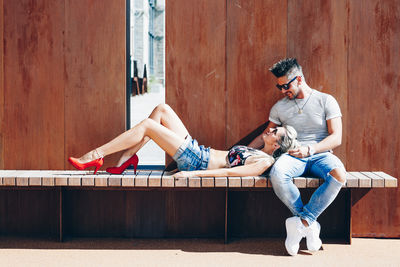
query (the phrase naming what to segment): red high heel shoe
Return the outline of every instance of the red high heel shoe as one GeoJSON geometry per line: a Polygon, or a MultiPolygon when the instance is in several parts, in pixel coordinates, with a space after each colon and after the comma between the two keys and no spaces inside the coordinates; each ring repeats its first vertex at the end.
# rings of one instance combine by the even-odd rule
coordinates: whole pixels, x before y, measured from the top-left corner
{"type": "Polygon", "coordinates": [[[134,173],[136,174],[136,171],[139,160],[137,155],[135,154],[126,161],[119,167],[110,167],[106,169],[106,172],[113,174],[120,174],[124,172],[126,168],[127,168],[131,165],[133,165],[134,169],[134,173]]]}
{"type": "Polygon", "coordinates": [[[85,163],[79,163],[77,158],[69,157],[68,160],[74,167],[80,170],[86,169],[86,168],[94,166],[95,167],[94,174],[96,174],[99,169],[103,164],[104,162],[103,158],[101,158],[85,163]]]}

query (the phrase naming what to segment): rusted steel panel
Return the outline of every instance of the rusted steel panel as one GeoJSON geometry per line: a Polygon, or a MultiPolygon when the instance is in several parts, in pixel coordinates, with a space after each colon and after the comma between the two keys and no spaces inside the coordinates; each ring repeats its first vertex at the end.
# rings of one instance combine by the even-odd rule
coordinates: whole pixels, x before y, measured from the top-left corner
{"type": "Polygon", "coordinates": [[[225,33],[226,27],[225,0],[211,0],[197,1],[175,0],[166,2],[166,102],[172,106],[187,127],[192,136],[198,139],[199,143],[217,148],[224,148],[226,131],[225,66],[225,33]]]}
{"type": "Polygon", "coordinates": [[[4,55],[4,107],[4,117],[1,122],[5,124],[2,130],[4,155],[4,168],[11,169],[62,169],[64,165],[64,51],[63,43],[64,39],[64,1],[36,1],[22,0],[20,1],[2,1],[5,15],[1,17],[4,22],[4,33],[2,41],[5,45],[1,51],[4,55]]]}
{"type": "MultiPolygon", "coordinates": [[[[125,4],[124,0],[109,1],[105,0],[94,1],[88,0],[65,0],[65,37],[64,48],[65,68],[62,79],[65,83],[65,159],[69,156],[80,156],[110,140],[125,130],[126,90],[126,27],[125,4]]],[[[102,168],[116,164],[117,154],[107,158],[102,168]]],[[[65,167],[68,169],[73,167],[65,161],[65,167]]]]}
{"type": "Polygon", "coordinates": [[[250,1],[240,0],[238,1],[227,1],[227,36],[226,49],[227,53],[226,62],[227,66],[226,81],[227,120],[226,125],[227,147],[231,146],[262,123],[268,120],[269,110],[281,96],[275,86],[275,79],[268,69],[271,65],[281,58],[286,56],[287,10],[286,0],[278,2],[271,0],[262,0],[250,1]]]}
{"type": "Polygon", "coordinates": [[[3,18],[0,21],[0,75],[0,169],[4,169],[4,133],[3,135],[4,127],[4,40],[3,35],[4,31],[4,13],[3,0],[0,0],[0,18],[3,18]]]}
{"type": "MultiPolygon", "coordinates": [[[[347,167],[351,170],[383,171],[395,177],[400,177],[400,137],[399,133],[400,111],[398,105],[400,98],[399,88],[400,84],[400,74],[398,70],[400,38],[400,6],[398,1],[388,1],[370,0],[364,1],[362,5],[357,1],[349,1],[349,12],[348,85],[348,126],[346,131],[347,141],[347,167]]],[[[352,208],[353,226],[353,233],[357,236],[400,237],[400,189],[372,190],[361,195],[356,195],[359,199],[352,208]]]]}
{"type": "Polygon", "coordinates": [[[288,0],[288,44],[287,49],[289,57],[296,57],[302,66],[306,81],[310,87],[329,94],[333,95],[338,102],[342,112],[343,131],[342,144],[339,148],[335,149],[335,154],[346,164],[346,143],[347,131],[346,127],[348,118],[347,105],[347,44],[348,40],[347,25],[347,10],[346,1],[327,1],[323,0],[311,1],[304,1],[288,0]]]}

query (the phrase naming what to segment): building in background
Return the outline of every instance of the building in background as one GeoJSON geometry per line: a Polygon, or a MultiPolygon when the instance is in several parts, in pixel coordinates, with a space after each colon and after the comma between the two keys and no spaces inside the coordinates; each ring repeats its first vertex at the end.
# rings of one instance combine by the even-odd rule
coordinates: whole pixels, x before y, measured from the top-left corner
{"type": "MultiPolygon", "coordinates": [[[[149,116],[154,107],[161,103],[165,103],[165,17],[165,0],[131,0],[131,28],[130,32],[131,36],[131,75],[132,79],[131,116],[131,125],[135,125],[149,116]]],[[[154,166],[165,166],[165,152],[160,148],[151,139],[137,154],[139,157],[139,168],[144,168],[151,166],[154,170],[154,166]]]]}
{"type": "Polygon", "coordinates": [[[147,70],[147,78],[152,84],[149,86],[153,89],[159,90],[160,85],[164,87],[165,77],[164,78],[165,69],[165,0],[131,0],[131,7],[131,74],[134,78],[134,61],[136,61],[137,68],[139,77],[142,78],[144,73],[144,67],[146,64],[147,70]]]}

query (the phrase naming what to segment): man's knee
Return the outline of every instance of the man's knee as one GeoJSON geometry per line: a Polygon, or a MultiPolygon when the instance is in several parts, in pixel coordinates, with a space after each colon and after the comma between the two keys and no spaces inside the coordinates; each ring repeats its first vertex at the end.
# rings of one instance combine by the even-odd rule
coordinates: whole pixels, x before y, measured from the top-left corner
{"type": "Polygon", "coordinates": [[[276,165],[273,165],[271,170],[270,173],[270,180],[273,186],[275,186],[279,185],[283,183],[288,179],[290,179],[287,174],[287,170],[285,168],[278,166],[280,165],[274,164],[276,165]]]}
{"type": "Polygon", "coordinates": [[[345,170],[344,170],[341,168],[335,168],[337,169],[333,169],[329,174],[338,181],[343,184],[346,182],[346,174],[345,170]]]}

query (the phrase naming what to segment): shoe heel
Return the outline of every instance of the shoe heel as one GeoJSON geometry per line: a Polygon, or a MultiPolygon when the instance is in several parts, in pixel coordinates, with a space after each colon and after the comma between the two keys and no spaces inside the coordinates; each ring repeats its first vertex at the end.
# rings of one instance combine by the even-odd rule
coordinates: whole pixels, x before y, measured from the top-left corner
{"type": "Polygon", "coordinates": [[[96,166],[96,167],[94,171],[94,174],[96,174],[99,169],[100,169],[101,165],[100,165],[96,166]]]}
{"type": "Polygon", "coordinates": [[[139,160],[139,159],[136,154],[135,154],[132,165],[133,165],[134,169],[134,174],[136,174],[138,164],[139,160]]]}
{"type": "Polygon", "coordinates": [[[134,174],[136,174],[137,167],[137,163],[136,165],[133,165],[134,169],[134,174]]]}

